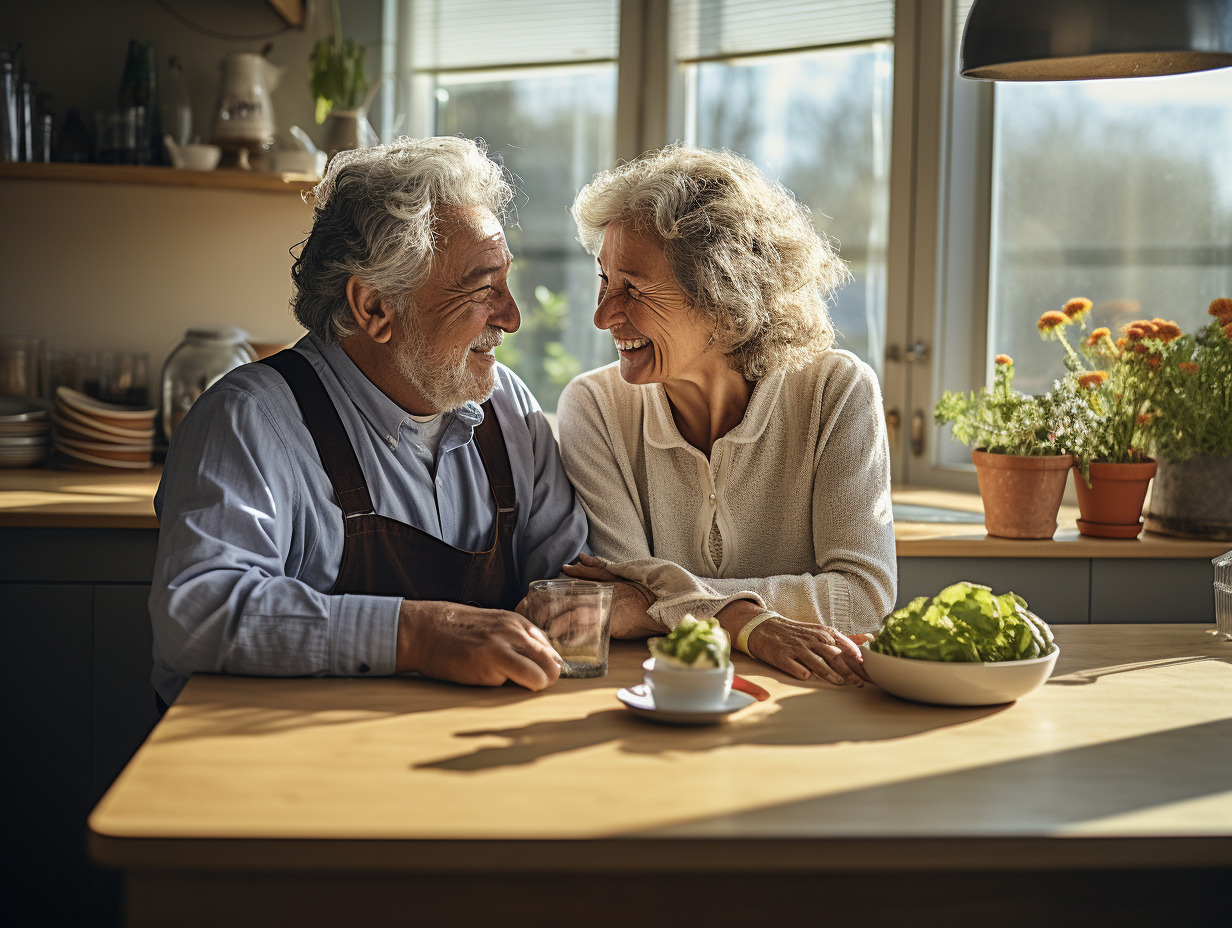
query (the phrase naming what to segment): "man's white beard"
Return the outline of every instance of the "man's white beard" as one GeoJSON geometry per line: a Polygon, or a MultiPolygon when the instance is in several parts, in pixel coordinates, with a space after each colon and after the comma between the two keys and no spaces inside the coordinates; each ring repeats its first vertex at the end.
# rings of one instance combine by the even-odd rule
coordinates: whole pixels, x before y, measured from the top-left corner
{"type": "Polygon", "coordinates": [[[402,313],[407,336],[403,346],[394,354],[400,372],[433,408],[442,412],[455,410],[469,401],[481,403],[491,395],[495,381],[495,367],[490,367],[478,376],[469,368],[468,359],[472,347],[488,348],[500,344],[504,332],[490,325],[456,358],[440,355],[435,355],[419,323],[417,310],[408,306],[402,313]]]}

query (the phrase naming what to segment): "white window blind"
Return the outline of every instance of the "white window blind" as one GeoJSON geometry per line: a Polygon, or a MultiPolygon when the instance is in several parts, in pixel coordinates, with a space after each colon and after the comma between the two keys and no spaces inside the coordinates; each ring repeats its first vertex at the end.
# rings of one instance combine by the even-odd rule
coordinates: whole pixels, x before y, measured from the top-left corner
{"type": "Polygon", "coordinates": [[[615,60],[618,50],[619,24],[619,0],[409,0],[409,36],[415,72],[495,67],[524,64],[565,64],[582,61],[615,60]]]}
{"type": "Polygon", "coordinates": [[[734,56],[749,55],[777,50],[813,48],[893,38],[894,0],[675,0],[672,6],[672,33],[677,59],[684,62],[734,56]]]}

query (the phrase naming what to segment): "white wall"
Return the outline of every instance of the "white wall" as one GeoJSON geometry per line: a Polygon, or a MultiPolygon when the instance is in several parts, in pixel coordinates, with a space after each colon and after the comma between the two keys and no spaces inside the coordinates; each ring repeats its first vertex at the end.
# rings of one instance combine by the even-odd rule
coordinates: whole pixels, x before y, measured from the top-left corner
{"type": "Polygon", "coordinates": [[[291,257],[287,250],[307,236],[312,210],[294,193],[34,180],[2,179],[0,185],[3,214],[0,227],[0,333],[40,336],[48,348],[143,351],[149,354],[153,384],[166,354],[191,326],[229,324],[244,327],[257,342],[291,341],[303,333],[289,311],[291,257]]]}

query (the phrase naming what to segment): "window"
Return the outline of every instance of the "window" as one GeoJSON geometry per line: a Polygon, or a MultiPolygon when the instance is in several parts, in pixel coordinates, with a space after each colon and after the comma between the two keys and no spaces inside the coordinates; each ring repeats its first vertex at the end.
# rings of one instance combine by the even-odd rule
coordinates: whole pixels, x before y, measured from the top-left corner
{"type": "Polygon", "coordinates": [[[400,46],[400,74],[410,77],[413,131],[425,135],[458,135],[482,139],[515,177],[521,194],[506,232],[515,260],[510,286],[522,312],[522,327],[497,350],[498,358],[519,373],[546,410],[553,411],[562,388],[576,374],[616,359],[610,338],[591,325],[597,287],[594,259],[581,248],[568,210],[578,189],[613,162],[618,38],[618,0],[531,0],[516,4],[491,0],[408,0],[401,6],[406,29],[400,46]]]}
{"type": "Polygon", "coordinates": [[[1232,292],[1232,70],[1127,81],[996,85],[959,78],[955,56],[970,0],[456,0],[382,0],[387,50],[410,100],[406,114],[390,113],[383,130],[481,136],[519,179],[525,197],[508,238],[518,261],[513,284],[523,315],[523,330],[505,342],[502,358],[524,378],[549,412],[572,373],[614,360],[611,342],[591,324],[596,288],[593,260],[579,247],[568,209],[577,190],[599,170],[675,139],[744,153],[809,205],[819,229],[836,240],[855,277],[832,306],[841,347],[850,348],[877,368],[889,417],[895,482],[975,489],[968,451],[932,425],[932,406],[943,389],[970,389],[987,381],[996,352],[1014,355],[1021,389],[1045,390],[1062,371],[1055,346],[1039,340],[1034,321],[1073,295],[1092,298],[1096,324],[1116,325],[1128,315],[1166,316],[1191,329],[1202,322],[1209,300],[1232,292]]]}
{"type": "Polygon", "coordinates": [[[1058,308],[1072,295],[1093,299],[1092,322],[1116,330],[1133,318],[1169,317],[1189,332],[1210,320],[1205,313],[1212,298],[1232,293],[1232,111],[1232,69],[1147,79],[998,85],[995,100],[989,351],[1004,351],[1020,361],[1018,383],[1026,392],[1044,392],[1064,371],[1056,346],[1041,341],[1033,324],[1041,312],[1058,308]]]}
{"type": "Polygon", "coordinates": [[[812,212],[818,229],[835,240],[855,279],[839,292],[831,308],[840,346],[853,351],[880,369],[884,355],[886,312],[885,294],[892,75],[893,2],[773,3],[763,0],[679,1],[674,4],[672,25],[685,99],[683,137],[689,144],[733,150],[750,158],[768,175],[786,185],[812,212]]]}

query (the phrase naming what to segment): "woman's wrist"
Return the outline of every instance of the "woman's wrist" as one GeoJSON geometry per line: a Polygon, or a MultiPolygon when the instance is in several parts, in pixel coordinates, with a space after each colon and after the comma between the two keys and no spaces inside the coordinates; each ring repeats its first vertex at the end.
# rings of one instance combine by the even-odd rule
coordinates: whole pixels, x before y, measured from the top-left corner
{"type": "Polygon", "coordinates": [[[754,629],[753,622],[759,625],[767,619],[758,617],[770,611],[756,602],[749,600],[735,600],[723,607],[716,615],[721,625],[728,634],[733,646],[747,654],[747,647],[741,647],[742,643],[747,646],[747,639],[754,629]],[[744,634],[745,626],[749,627],[748,633],[744,634]]]}

